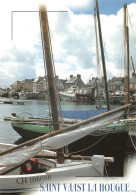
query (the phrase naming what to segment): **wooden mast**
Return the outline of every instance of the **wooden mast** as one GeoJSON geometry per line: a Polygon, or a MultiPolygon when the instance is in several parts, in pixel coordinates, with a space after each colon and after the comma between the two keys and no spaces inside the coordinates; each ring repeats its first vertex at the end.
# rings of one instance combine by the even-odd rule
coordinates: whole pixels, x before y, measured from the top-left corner
{"type": "Polygon", "coordinates": [[[126,89],[127,93],[126,103],[129,104],[129,35],[128,20],[127,9],[127,5],[125,2],[124,7],[124,64],[127,65],[123,68],[127,67],[127,78],[126,83],[127,81],[126,85],[126,89]]]}
{"type": "Polygon", "coordinates": [[[130,92],[129,87],[129,29],[127,25],[126,29],[127,41],[127,104],[129,104],[129,95],[130,93],[129,90],[130,92]]]}
{"type": "MultiPolygon", "coordinates": [[[[39,11],[40,20],[41,30],[42,40],[44,53],[44,57],[45,59],[47,72],[48,82],[49,91],[51,107],[52,114],[52,118],[54,130],[58,130],[60,129],[59,124],[58,109],[57,104],[56,89],[54,79],[54,74],[52,61],[51,52],[51,44],[49,28],[48,24],[48,20],[47,11],[45,7],[44,6],[40,6],[39,11]]],[[[62,148],[57,151],[57,162],[59,163],[63,163],[64,161],[64,156],[62,148]]]]}
{"type": "Polygon", "coordinates": [[[98,2],[99,1],[95,0],[96,5],[97,17],[98,22],[99,36],[100,42],[101,54],[103,69],[104,78],[105,84],[105,88],[106,100],[108,112],[110,110],[109,95],[108,90],[107,77],[106,68],[105,59],[103,45],[103,41],[102,37],[101,26],[99,12],[98,2]]]}
{"type": "Polygon", "coordinates": [[[98,105],[99,109],[101,106],[100,97],[98,83],[97,81],[100,79],[100,66],[99,53],[98,42],[98,38],[97,23],[96,12],[96,8],[94,4],[94,20],[95,28],[96,42],[96,49],[97,63],[97,78],[99,79],[95,79],[96,89],[97,93],[98,105]]]}

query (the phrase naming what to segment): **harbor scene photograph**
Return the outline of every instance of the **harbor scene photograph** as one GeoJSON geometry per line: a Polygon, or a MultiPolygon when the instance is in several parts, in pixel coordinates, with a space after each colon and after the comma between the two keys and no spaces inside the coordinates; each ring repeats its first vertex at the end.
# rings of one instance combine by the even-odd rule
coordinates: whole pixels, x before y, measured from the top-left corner
{"type": "Polygon", "coordinates": [[[1,26],[0,37],[0,142],[0,195],[10,194],[29,195],[70,193],[93,194],[136,194],[136,183],[135,179],[136,171],[136,76],[135,68],[136,64],[136,2],[132,0],[55,0],[30,0],[28,1],[6,0],[0,2],[0,22],[1,26]]]}

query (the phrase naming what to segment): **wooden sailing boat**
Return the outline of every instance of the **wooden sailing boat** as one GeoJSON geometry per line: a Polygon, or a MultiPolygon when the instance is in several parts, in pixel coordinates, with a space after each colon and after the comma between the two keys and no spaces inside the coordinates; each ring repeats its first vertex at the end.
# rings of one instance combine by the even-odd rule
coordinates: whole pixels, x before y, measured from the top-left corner
{"type": "MultiPolygon", "coordinates": [[[[80,160],[81,156],[74,157],[76,160],[69,159],[69,161],[65,160],[65,156],[60,148],[84,137],[95,131],[100,128],[103,127],[111,121],[117,120],[122,114],[124,114],[129,107],[129,105],[125,105],[125,106],[98,116],[73,125],[69,127],[59,130],[59,124],[57,114],[54,113],[53,117],[54,127],[55,131],[43,136],[16,146],[10,148],[1,152],[0,153],[0,192],[7,192],[21,189],[31,189],[40,188],[41,181],[45,185],[50,181],[52,182],[57,180],[62,177],[72,177],[81,176],[85,177],[92,176],[104,176],[104,160],[110,161],[114,159],[105,159],[103,155],[94,156],[90,158],[85,157],[86,161],[80,160]],[[29,166],[30,162],[31,166],[36,165],[30,168],[33,169],[33,174],[27,169],[27,175],[24,171],[23,166],[29,166]],[[55,160],[51,160],[52,157],[57,157],[57,161],[55,160]],[[44,150],[52,150],[58,153],[47,151],[44,150]],[[38,158],[39,156],[39,151],[42,157],[38,158]]],[[[43,40],[45,45],[44,46],[47,60],[46,63],[51,66],[51,60],[49,51],[50,49],[48,40],[49,33],[48,35],[47,14],[45,7],[41,7],[40,10],[41,23],[43,36],[46,40],[43,40]]],[[[51,103],[52,107],[52,112],[56,111],[55,109],[56,103],[54,104],[56,99],[54,94],[55,90],[52,81],[52,76],[50,75],[49,79],[50,96],[54,96],[51,103]]],[[[48,72],[52,72],[51,67],[50,66],[48,72]]],[[[1,143],[0,148],[4,146],[1,143]]]]}
{"type": "MultiPolygon", "coordinates": [[[[130,105],[126,105],[113,111],[108,112],[96,117],[87,120],[63,129],[61,130],[54,131],[49,134],[43,136],[16,146],[11,147],[7,150],[0,152],[0,190],[5,192],[9,190],[35,188],[39,188],[41,182],[45,184],[51,181],[51,182],[55,181],[64,177],[71,177],[82,176],[80,177],[104,176],[104,161],[107,162],[113,161],[113,158],[106,158],[102,155],[97,155],[91,158],[89,157],[74,156],[72,161],[72,156],[67,155],[68,160],[67,162],[66,158],[63,164],[58,163],[50,158],[56,158],[57,154],[46,150],[57,150],[62,147],[75,141],[87,135],[96,131],[97,129],[102,127],[109,123],[112,119],[113,121],[120,117],[129,106],[130,105]],[[23,165],[28,166],[30,162],[32,157],[35,157],[36,164],[36,168],[33,173],[27,172],[27,174],[23,172],[23,165]],[[86,161],[79,159],[81,158],[86,159],[86,161]],[[39,158],[40,155],[43,158],[39,158]]],[[[0,149],[2,145],[4,145],[0,144],[0,149]]],[[[64,154],[64,158],[66,157],[64,154]]]]}

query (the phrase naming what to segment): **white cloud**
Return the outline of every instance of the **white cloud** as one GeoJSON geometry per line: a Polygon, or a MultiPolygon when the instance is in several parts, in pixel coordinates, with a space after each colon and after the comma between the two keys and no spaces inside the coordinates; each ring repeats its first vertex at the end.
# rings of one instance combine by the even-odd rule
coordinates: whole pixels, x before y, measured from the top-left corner
{"type": "MultiPolygon", "coordinates": [[[[37,76],[44,75],[44,69],[42,55],[40,31],[39,18],[38,13],[30,13],[24,12],[20,13],[16,12],[13,13],[13,42],[11,39],[11,15],[12,11],[38,11],[38,6],[41,1],[39,0],[32,1],[20,0],[11,0],[13,1],[6,0],[0,3],[0,24],[1,28],[0,35],[0,81],[1,85],[10,84],[18,79],[28,78],[33,78],[37,76]]],[[[91,75],[96,76],[97,71],[96,58],[96,54],[94,20],[93,15],[76,14],[71,11],[71,7],[80,8],[87,6],[91,2],[88,0],[73,1],[67,0],[46,0],[45,2],[48,10],[67,10],[67,13],[57,13],[49,12],[48,15],[51,34],[53,52],[56,69],[56,72],[59,76],[59,78],[68,78],[70,74],[76,75],[77,74],[81,74],[85,82],[89,80],[91,75]]],[[[121,53],[123,45],[123,11],[122,9],[118,11],[117,15],[101,15],[101,23],[105,53],[108,77],[115,76],[120,76],[119,66],[120,68],[122,55],[121,53]]],[[[130,27],[130,53],[133,57],[134,63],[136,64],[135,52],[136,42],[136,24],[135,26],[136,16],[135,12],[136,8],[136,4],[135,3],[128,6],[132,29],[130,27]]]]}

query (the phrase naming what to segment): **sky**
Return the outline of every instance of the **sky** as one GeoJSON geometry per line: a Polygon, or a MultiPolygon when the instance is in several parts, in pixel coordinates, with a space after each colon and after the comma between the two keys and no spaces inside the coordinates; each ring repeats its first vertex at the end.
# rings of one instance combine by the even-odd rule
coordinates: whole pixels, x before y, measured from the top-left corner
{"type": "MultiPolygon", "coordinates": [[[[97,76],[96,45],[94,19],[94,5],[93,0],[25,0],[4,0],[0,2],[0,57],[0,87],[7,87],[17,80],[30,79],[34,78],[35,79],[39,76],[44,76],[45,72],[44,68],[39,19],[38,9],[40,4],[46,5],[48,13],[48,17],[51,37],[53,55],[56,72],[60,79],[68,79],[71,74],[74,75],[81,74],[82,79],[86,83],[93,77],[97,76]],[[59,12],[64,11],[66,12],[59,12]]],[[[123,6],[126,2],[128,6],[129,20],[130,51],[130,54],[133,58],[134,64],[136,64],[136,27],[135,23],[136,19],[136,0],[98,0],[100,15],[103,40],[107,74],[108,80],[114,76],[124,76],[123,63],[123,6]]]]}

